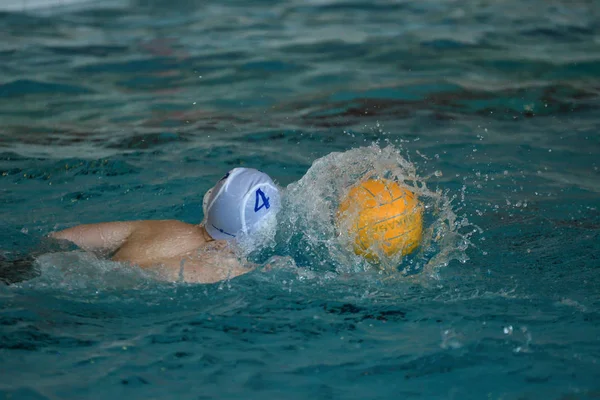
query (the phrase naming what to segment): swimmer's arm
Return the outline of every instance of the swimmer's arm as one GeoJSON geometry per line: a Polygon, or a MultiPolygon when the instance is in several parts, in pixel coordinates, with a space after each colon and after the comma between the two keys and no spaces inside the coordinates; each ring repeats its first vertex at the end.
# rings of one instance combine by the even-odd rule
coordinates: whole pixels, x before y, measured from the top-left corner
{"type": "MultiPolygon", "coordinates": [[[[248,262],[249,261],[225,256],[201,261],[188,258],[178,265],[177,270],[179,279],[191,283],[215,283],[221,281],[229,280],[256,270],[261,269],[259,264],[248,262]]],[[[293,259],[289,257],[273,256],[269,261],[262,269],[263,272],[267,272],[277,268],[288,268],[295,265],[293,259]]]]}
{"type": "Polygon", "coordinates": [[[50,238],[67,240],[75,244],[79,247],[87,251],[112,251],[116,250],[126,241],[136,228],[140,221],[131,221],[129,222],[114,222],[91,224],[81,225],[49,234],[50,238]]]}
{"type": "Polygon", "coordinates": [[[210,257],[202,259],[194,257],[189,257],[184,259],[164,260],[160,263],[162,266],[162,271],[167,279],[174,281],[182,281],[190,283],[195,283],[208,284],[222,281],[226,281],[253,271],[255,266],[240,261],[232,257],[210,257]]]}

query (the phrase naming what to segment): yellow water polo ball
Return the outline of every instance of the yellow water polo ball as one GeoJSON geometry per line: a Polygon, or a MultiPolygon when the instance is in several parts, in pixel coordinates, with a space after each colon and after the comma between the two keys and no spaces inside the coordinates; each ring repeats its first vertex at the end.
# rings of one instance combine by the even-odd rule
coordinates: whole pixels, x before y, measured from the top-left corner
{"type": "Polygon", "coordinates": [[[422,217],[423,207],[414,193],[394,181],[383,179],[370,179],[361,182],[351,188],[341,201],[338,212],[338,226],[342,229],[347,231],[352,242],[355,253],[366,258],[371,261],[377,261],[380,255],[385,255],[389,257],[399,254],[406,255],[418,247],[422,237],[423,225],[422,217]]]}

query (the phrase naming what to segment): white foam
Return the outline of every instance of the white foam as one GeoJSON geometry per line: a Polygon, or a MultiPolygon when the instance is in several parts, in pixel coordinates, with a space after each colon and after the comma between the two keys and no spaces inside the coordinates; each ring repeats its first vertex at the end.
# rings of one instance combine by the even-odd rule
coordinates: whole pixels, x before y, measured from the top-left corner
{"type": "Polygon", "coordinates": [[[49,288],[69,290],[94,290],[133,289],[143,287],[149,284],[157,282],[158,275],[151,271],[121,263],[98,258],[92,254],[82,251],[72,251],[68,252],[49,253],[39,256],[36,261],[41,273],[39,277],[20,285],[29,285],[39,288],[49,288]]]}

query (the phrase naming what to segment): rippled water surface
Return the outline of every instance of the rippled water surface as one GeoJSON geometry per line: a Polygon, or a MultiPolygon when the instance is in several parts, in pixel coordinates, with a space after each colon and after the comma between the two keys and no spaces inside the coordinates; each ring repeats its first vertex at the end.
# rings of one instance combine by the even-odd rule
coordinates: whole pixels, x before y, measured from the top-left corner
{"type": "Polygon", "coordinates": [[[0,284],[0,398],[25,399],[211,399],[380,399],[397,398],[476,399],[588,399],[600,397],[600,173],[600,5],[594,1],[347,1],[313,0],[216,2],[172,0],[54,1],[46,8],[43,1],[0,1],[0,277],[13,285],[0,284]],[[44,242],[41,238],[53,230],[77,224],[110,220],[175,218],[195,223],[202,219],[202,196],[225,171],[236,166],[251,166],[268,172],[292,197],[284,221],[301,221],[292,236],[281,235],[274,255],[294,257],[271,271],[260,270],[221,284],[201,286],[158,282],[144,272],[44,242]],[[426,258],[413,258],[409,276],[383,274],[344,258],[322,243],[329,228],[301,207],[317,206],[332,183],[326,169],[374,159],[376,153],[406,161],[422,184],[444,202],[444,224],[463,240],[433,246],[426,258]],[[37,256],[32,272],[28,253],[37,256]]]}

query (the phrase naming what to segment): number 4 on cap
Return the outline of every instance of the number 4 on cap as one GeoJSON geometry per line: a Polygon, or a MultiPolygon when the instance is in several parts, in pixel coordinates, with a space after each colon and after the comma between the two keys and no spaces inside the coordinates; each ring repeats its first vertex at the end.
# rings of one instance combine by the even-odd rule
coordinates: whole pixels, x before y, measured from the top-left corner
{"type": "Polygon", "coordinates": [[[255,194],[255,204],[254,211],[257,212],[264,207],[269,210],[270,206],[269,199],[264,193],[261,189],[257,189],[256,193],[255,194]]]}

